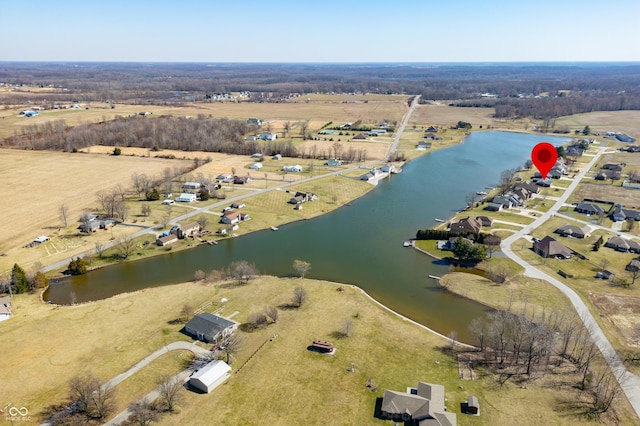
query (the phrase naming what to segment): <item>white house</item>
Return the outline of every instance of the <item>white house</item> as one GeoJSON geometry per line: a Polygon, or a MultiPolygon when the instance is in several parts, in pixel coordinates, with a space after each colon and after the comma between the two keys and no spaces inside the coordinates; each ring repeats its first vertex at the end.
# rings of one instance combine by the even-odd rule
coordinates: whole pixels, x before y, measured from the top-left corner
{"type": "Polygon", "coordinates": [[[216,179],[222,182],[224,182],[228,183],[233,182],[233,175],[229,173],[224,173],[219,175],[218,175],[216,179]]]}
{"type": "Polygon", "coordinates": [[[255,170],[260,169],[263,167],[263,164],[259,162],[257,162],[253,164],[248,168],[255,170]]]}
{"type": "Polygon", "coordinates": [[[258,135],[258,138],[265,141],[273,141],[277,139],[277,135],[274,133],[269,132],[265,132],[258,135]]]}
{"type": "Polygon", "coordinates": [[[175,201],[180,202],[192,202],[196,201],[196,196],[195,194],[187,193],[181,193],[180,196],[175,199],[175,201]]]}
{"type": "Polygon", "coordinates": [[[9,296],[2,296],[4,297],[0,297],[0,322],[6,320],[10,318],[12,314],[11,305],[11,300],[9,296]]]}
{"type": "Polygon", "coordinates": [[[272,158],[272,160],[280,160],[282,159],[282,155],[280,154],[275,154],[272,158]]]}
{"type": "Polygon", "coordinates": [[[293,166],[285,166],[283,167],[283,171],[288,172],[300,172],[302,171],[302,167],[299,165],[295,165],[293,166]]]}
{"type": "Polygon", "coordinates": [[[231,367],[223,361],[217,360],[209,363],[205,366],[197,371],[190,377],[189,382],[190,385],[206,393],[210,392],[230,377],[231,367]]]}

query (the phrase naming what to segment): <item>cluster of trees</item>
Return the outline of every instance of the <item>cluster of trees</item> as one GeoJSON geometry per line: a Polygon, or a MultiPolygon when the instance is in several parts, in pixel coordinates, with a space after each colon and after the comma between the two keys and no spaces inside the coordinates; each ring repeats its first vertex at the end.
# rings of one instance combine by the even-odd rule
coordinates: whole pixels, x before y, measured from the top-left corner
{"type": "Polygon", "coordinates": [[[571,314],[564,312],[543,313],[539,315],[529,314],[525,307],[519,315],[508,309],[494,311],[481,318],[473,320],[469,327],[476,344],[483,356],[483,362],[488,369],[499,374],[499,380],[502,385],[511,377],[525,375],[529,377],[534,373],[543,375],[566,362],[574,365],[574,372],[579,373],[579,381],[575,386],[589,394],[591,398],[585,409],[589,414],[600,414],[606,412],[621,391],[616,378],[612,374],[607,365],[598,359],[600,352],[591,338],[587,328],[571,314]]]}
{"type": "Polygon", "coordinates": [[[487,254],[486,250],[484,246],[480,244],[476,244],[469,242],[463,238],[459,238],[454,242],[453,253],[454,257],[457,258],[459,262],[469,264],[476,264],[482,261],[486,258],[487,254]]]}
{"type": "Polygon", "coordinates": [[[48,279],[41,271],[35,271],[31,273],[27,273],[22,267],[15,263],[10,274],[6,277],[0,277],[0,293],[8,293],[17,294],[24,293],[47,287],[49,283],[48,279]]]}
{"type": "Polygon", "coordinates": [[[79,257],[71,260],[65,272],[71,275],[81,275],[87,273],[87,265],[86,261],[82,258],[79,257]]]}

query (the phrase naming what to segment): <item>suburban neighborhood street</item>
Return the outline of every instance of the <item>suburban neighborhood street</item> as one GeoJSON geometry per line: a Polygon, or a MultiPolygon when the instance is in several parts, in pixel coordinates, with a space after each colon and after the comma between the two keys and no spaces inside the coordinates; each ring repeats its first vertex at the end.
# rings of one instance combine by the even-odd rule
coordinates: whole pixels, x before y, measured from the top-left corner
{"type": "Polygon", "coordinates": [[[588,331],[594,342],[598,347],[636,413],[640,418],[640,377],[629,372],[618,355],[584,302],[577,293],[557,279],[538,269],[519,257],[512,249],[512,244],[531,232],[557,213],[577,187],[586,174],[594,166],[606,148],[600,147],[598,152],[574,179],[572,183],[558,199],[551,209],[533,222],[504,240],[501,245],[502,252],[508,257],[523,267],[525,276],[544,280],[560,290],[569,299],[588,331]]]}

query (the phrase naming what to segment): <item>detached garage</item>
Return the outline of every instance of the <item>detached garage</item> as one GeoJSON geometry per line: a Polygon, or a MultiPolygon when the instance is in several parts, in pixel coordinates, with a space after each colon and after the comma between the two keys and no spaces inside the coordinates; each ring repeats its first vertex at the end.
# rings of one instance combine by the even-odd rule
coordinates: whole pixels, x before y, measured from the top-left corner
{"type": "Polygon", "coordinates": [[[217,360],[208,364],[193,374],[189,380],[190,385],[206,393],[210,392],[225,381],[230,375],[231,367],[223,361],[217,360]]]}

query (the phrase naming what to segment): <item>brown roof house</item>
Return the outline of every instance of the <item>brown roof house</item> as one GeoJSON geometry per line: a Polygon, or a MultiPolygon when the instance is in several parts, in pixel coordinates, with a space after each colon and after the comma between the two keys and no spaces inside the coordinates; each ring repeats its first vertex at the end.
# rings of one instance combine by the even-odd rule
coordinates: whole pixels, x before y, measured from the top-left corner
{"type": "Polygon", "coordinates": [[[476,233],[480,231],[482,227],[482,221],[477,218],[472,218],[468,216],[468,217],[461,219],[457,222],[450,224],[450,231],[455,232],[461,232],[468,231],[476,233]]]}
{"type": "Polygon", "coordinates": [[[455,426],[457,422],[456,414],[447,412],[444,403],[444,387],[441,385],[422,382],[419,382],[417,388],[408,388],[406,392],[402,392],[390,390],[385,390],[383,400],[381,406],[381,416],[387,419],[406,422],[405,424],[412,424],[423,426],[455,426]]]}
{"type": "Polygon", "coordinates": [[[492,226],[494,221],[492,218],[485,216],[477,216],[475,221],[479,221],[483,227],[490,227],[492,226]]]}
{"type": "Polygon", "coordinates": [[[545,258],[554,258],[567,259],[572,257],[573,251],[560,243],[550,236],[547,236],[541,240],[534,243],[533,248],[534,252],[545,258]]]}
{"type": "Polygon", "coordinates": [[[640,245],[637,241],[621,238],[623,237],[615,236],[607,240],[604,245],[606,247],[615,249],[616,251],[625,252],[631,252],[640,253],[640,245]]]}
{"type": "Polygon", "coordinates": [[[192,237],[196,235],[200,229],[200,228],[199,224],[194,222],[195,223],[190,223],[184,226],[181,226],[177,231],[178,237],[182,239],[189,237],[192,237]]]}
{"type": "Polygon", "coordinates": [[[584,226],[580,227],[575,225],[568,224],[564,224],[557,228],[554,232],[566,237],[582,238],[586,238],[590,236],[591,230],[589,226],[584,226]]]}

